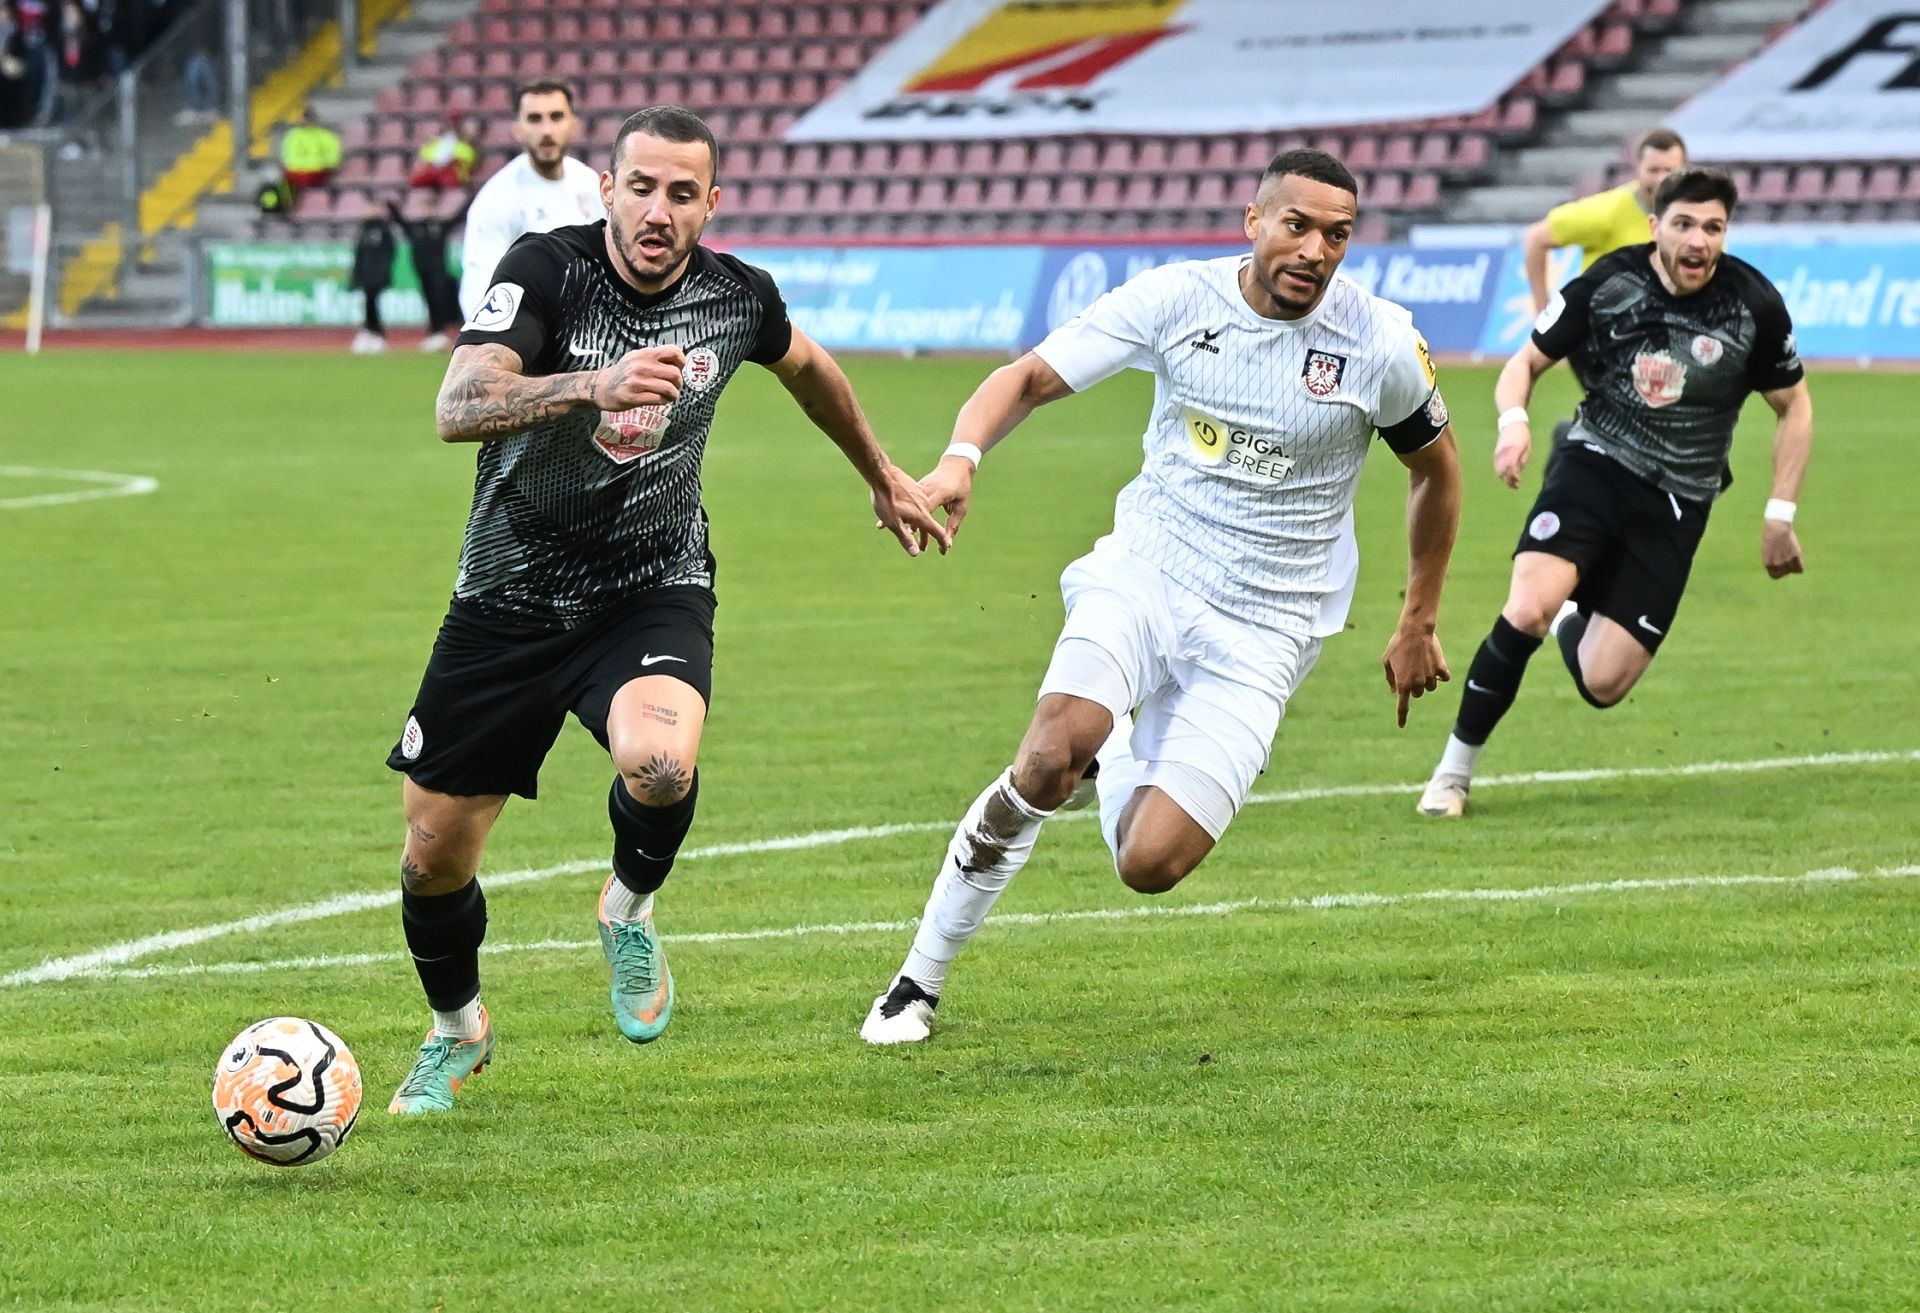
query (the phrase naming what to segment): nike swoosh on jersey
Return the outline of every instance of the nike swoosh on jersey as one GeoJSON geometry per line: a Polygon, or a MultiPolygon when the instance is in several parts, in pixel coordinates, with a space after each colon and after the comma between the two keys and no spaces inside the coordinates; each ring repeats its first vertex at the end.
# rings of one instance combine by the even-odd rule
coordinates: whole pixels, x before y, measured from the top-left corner
{"type": "Polygon", "coordinates": [[[1475,681],[1470,679],[1466,681],[1466,685],[1469,690],[1484,694],[1491,694],[1493,691],[1477,684],[1475,681]]]}
{"type": "Polygon", "coordinates": [[[603,354],[601,350],[597,349],[584,348],[576,342],[569,343],[569,348],[572,354],[585,358],[594,358],[603,354]]]}
{"type": "Polygon", "coordinates": [[[1664,631],[1650,624],[1644,614],[1637,618],[1636,623],[1651,633],[1658,635],[1663,635],[1664,631]]]}
{"type": "Polygon", "coordinates": [[[685,663],[687,659],[671,655],[645,655],[640,663],[644,668],[663,662],[676,662],[685,663]]]}

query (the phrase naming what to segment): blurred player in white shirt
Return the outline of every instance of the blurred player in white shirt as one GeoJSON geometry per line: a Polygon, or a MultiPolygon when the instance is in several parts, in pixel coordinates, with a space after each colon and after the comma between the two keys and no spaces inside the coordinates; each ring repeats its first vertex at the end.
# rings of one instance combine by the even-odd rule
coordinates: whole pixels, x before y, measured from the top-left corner
{"type": "Polygon", "coordinates": [[[523,234],[548,232],[562,226],[596,222],[605,217],[598,170],[566,154],[579,122],[573,111],[571,90],[565,83],[543,79],[515,89],[515,135],[524,151],[487,181],[474,196],[466,218],[459,297],[462,312],[470,322],[487,296],[495,267],[510,245],[523,234]]]}
{"type": "Polygon", "coordinates": [[[967,512],[977,461],[1035,409],[1133,367],[1153,371],[1157,382],[1142,471],[1118,496],[1114,530],[1061,576],[1067,613],[1029,728],[1012,764],[972,804],[951,841],[905,964],[861,1028],[876,1045],[926,1039],[950,963],[1030,854],[1043,823],[1094,778],[1103,832],[1122,882],[1142,894],[1168,891],[1198,865],[1222,835],[1263,769],[1287,701],[1315,662],[1322,638],[1343,629],[1358,569],[1351,510],[1363,460],[1377,431],[1411,472],[1408,517],[1411,563],[1404,608],[1382,660],[1403,727],[1409,702],[1449,677],[1436,631],[1440,594],[1457,526],[1460,486],[1457,454],[1426,346],[1405,310],[1336,275],[1356,218],[1356,185],[1343,164],[1320,151],[1286,151],[1269,164],[1244,220],[1252,255],[1153,268],[1107,294],[1017,362],[993,372],[958,413],[952,447],[921,484],[955,530],[967,512]]]}

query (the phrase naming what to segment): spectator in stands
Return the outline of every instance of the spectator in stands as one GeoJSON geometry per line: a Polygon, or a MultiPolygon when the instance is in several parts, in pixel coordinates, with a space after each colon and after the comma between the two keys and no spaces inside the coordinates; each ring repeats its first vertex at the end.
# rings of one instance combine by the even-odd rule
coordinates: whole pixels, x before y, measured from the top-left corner
{"type": "Polygon", "coordinates": [[[187,55],[183,68],[183,108],[175,115],[175,122],[182,125],[211,122],[219,116],[220,82],[212,57],[206,50],[197,48],[187,55]]]}
{"type": "Polygon", "coordinates": [[[599,171],[567,154],[579,121],[574,113],[571,89],[562,81],[540,80],[515,89],[515,135],[524,152],[480,187],[468,212],[459,303],[469,318],[478,311],[490,288],[494,266],[518,237],[529,232],[545,233],[561,226],[595,222],[604,217],[599,171]]]}
{"type": "Polygon", "coordinates": [[[30,74],[22,35],[16,23],[10,6],[0,5],[0,130],[24,126],[31,117],[33,106],[30,83],[30,74]]]}
{"type": "Polygon", "coordinates": [[[408,180],[411,188],[465,188],[478,160],[477,121],[462,118],[458,111],[449,111],[442,131],[420,147],[414,169],[408,180]]]}
{"type": "Polygon", "coordinates": [[[61,122],[72,115],[75,96],[99,78],[104,71],[96,34],[85,11],[77,0],[64,0],[61,6],[55,48],[61,104],[56,116],[61,122]]]}
{"type": "Polygon", "coordinates": [[[456,284],[449,268],[448,240],[454,225],[460,221],[460,212],[444,216],[438,209],[437,193],[429,190],[411,190],[403,203],[388,199],[386,208],[408,242],[409,254],[426,305],[428,333],[418,348],[424,352],[445,351],[463,324],[456,284]]]}
{"type": "Polygon", "coordinates": [[[296,198],[305,189],[325,185],[339,168],[342,156],[341,140],[334,132],[319,123],[311,106],[303,109],[300,120],[286,131],[281,141],[280,158],[287,184],[296,198]]]}
{"type": "Polygon", "coordinates": [[[1589,269],[1598,259],[1621,247],[1648,242],[1654,193],[1665,176],[1687,166],[1687,152],[1682,138],[1670,130],[1657,127],[1638,139],[1634,153],[1635,178],[1632,182],[1556,206],[1544,218],[1527,228],[1522,235],[1523,261],[1536,312],[1543,311],[1551,298],[1547,267],[1549,250],[1570,246],[1582,248],[1581,273],[1589,269]]]}
{"type": "Polygon", "coordinates": [[[393,233],[383,216],[369,216],[362,223],[356,238],[349,288],[364,293],[364,312],[363,327],[354,337],[349,350],[355,354],[376,354],[386,350],[387,342],[379,306],[379,298],[391,284],[396,247],[393,233]]]}

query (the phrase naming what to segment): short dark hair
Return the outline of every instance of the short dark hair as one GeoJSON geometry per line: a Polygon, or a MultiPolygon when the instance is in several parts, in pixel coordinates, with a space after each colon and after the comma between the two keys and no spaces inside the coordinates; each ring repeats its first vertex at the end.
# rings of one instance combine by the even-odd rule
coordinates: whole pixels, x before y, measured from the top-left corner
{"type": "Polygon", "coordinates": [[[1657,127],[1643,134],[1636,143],[1634,154],[1636,160],[1647,151],[1652,150],[1664,151],[1678,149],[1686,154],[1687,148],[1685,142],[1679,134],[1665,127],[1657,127]]]}
{"type": "Polygon", "coordinates": [[[1287,176],[1299,176],[1344,190],[1357,196],[1357,184],[1351,172],[1335,157],[1323,151],[1307,148],[1298,148],[1285,151],[1273,157],[1261,176],[1260,185],[1263,189],[1268,181],[1287,176]]]}
{"type": "Polygon", "coordinates": [[[574,105],[574,95],[572,87],[567,83],[557,79],[543,78],[515,86],[513,97],[514,111],[516,115],[520,112],[524,98],[531,95],[559,94],[565,97],[570,111],[574,105]]]}
{"type": "Polygon", "coordinates": [[[1703,168],[1684,168],[1668,174],[1657,187],[1653,200],[1653,214],[1661,218],[1674,203],[1695,203],[1720,201],[1731,219],[1738,202],[1738,189],[1731,177],[1723,171],[1703,168]]]}
{"type": "Polygon", "coordinates": [[[712,167],[710,185],[717,184],[719,176],[719,148],[713,132],[702,118],[690,110],[674,105],[656,105],[637,111],[623,122],[613,142],[610,171],[617,173],[619,156],[625,140],[631,135],[638,133],[680,143],[704,142],[709,151],[712,167]]]}

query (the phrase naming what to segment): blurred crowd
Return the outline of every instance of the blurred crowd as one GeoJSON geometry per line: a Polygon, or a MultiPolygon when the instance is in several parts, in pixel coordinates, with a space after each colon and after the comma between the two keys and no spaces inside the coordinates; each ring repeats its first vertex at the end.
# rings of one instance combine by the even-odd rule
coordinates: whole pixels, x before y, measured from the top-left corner
{"type": "Polygon", "coordinates": [[[44,126],[61,121],[75,95],[124,69],[186,5],[185,0],[0,0],[0,128],[44,126]]]}

